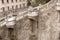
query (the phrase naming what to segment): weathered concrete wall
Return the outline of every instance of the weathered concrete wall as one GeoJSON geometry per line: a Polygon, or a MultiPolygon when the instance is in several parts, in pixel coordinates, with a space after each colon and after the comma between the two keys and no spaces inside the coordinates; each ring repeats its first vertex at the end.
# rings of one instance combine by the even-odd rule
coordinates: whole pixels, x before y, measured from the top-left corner
{"type": "Polygon", "coordinates": [[[0,40],[34,40],[32,39],[37,40],[37,21],[36,21],[32,19],[32,20],[27,17],[24,17],[24,18],[18,21],[16,21],[16,24],[12,26],[4,26],[1,28],[0,29],[0,36],[3,38],[0,40]]]}
{"type": "Polygon", "coordinates": [[[4,24],[4,26],[0,28],[0,40],[8,40],[9,39],[8,34],[8,30],[6,26],[4,24]]]}
{"type": "Polygon", "coordinates": [[[15,25],[13,25],[13,28],[11,29],[13,29],[11,34],[8,33],[10,32],[8,27],[6,26],[1,27],[0,30],[0,40],[60,40],[60,27],[59,23],[60,25],[59,20],[60,22],[59,18],[60,19],[59,15],[60,17],[59,12],[56,11],[55,7],[52,7],[52,8],[46,11],[42,12],[40,10],[39,14],[40,13],[37,18],[38,21],[32,20],[34,19],[29,19],[28,17],[24,17],[24,18],[18,21],[17,20],[15,25]],[[10,37],[8,36],[11,35],[10,37]]]}
{"type": "Polygon", "coordinates": [[[17,21],[15,25],[14,24],[12,29],[13,29],[11,32],[11,34],[9,30],[12,28],[8,29],[10,28],[6,26],[1,27],[0,30],[0,40],[28,40],[29,38],[30,33],[31,35],[31,25],[29,24],[31,24],[29,19],[28,18],[24,18],[22,19],[18,21],[17,21]]]}
{"type": "Polygon", "coordinates": [[[37,21],[33,21],[31,20],[27,17],[25,18],[24,18],[19,21],[18,20],[17,26],[18,27],[17,30],[18,28],[17,36],[18,34],[17,39],[20,40],[33,40],[33,39],[37,40],[37,21]],[[31,39],[31,37],[32,37],[32,38],[31,39]]]}
{"type": "Polygon", "coordinates": [[[29,19],[28,18],[25,18],[21,19],[17,24],[18,29],[17,27],[18,30],[17,33],[17,39],[20,40],[29,40],[29,36],[31,33],[31,24],[29,19]],[[20,25],[20,26],[19,27],[19,25],[20,25]]]}
{"type": "Polygon", "coordinates": [[[59,32],[60,30],[58,29],[59,28],[58,23],[59,25],[59,14],[56,10],[55,7],[52,7],[52,8],[48,10],[45,12],[40,12],[39,19],[38,18],[39,22],[38,37],[38,40],[58,40],[59,38],[59,32]],[[56,28],[56,27],[57,27],[57,28],[56,28]]]}
{"type": "Polygon", "coordinates": [[[50,33],[50,26],[49,28],[46,24],[47,20],[48,22],[49,16],[44,14],[45,13],[41,13],[39,16],[39,20],[38,18],[39,22],[39,26],[38,33],[38,40],[50,40],[50,35],[49,37],[50,33]]]}

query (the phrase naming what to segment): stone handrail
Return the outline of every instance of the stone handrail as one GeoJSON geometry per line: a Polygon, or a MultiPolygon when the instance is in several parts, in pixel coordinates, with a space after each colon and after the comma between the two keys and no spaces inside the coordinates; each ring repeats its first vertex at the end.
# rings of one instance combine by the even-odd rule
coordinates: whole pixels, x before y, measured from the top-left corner
{"type": "MultiPolygon", "coordinates": [[[[40,11],[45,11],[49,9],[56,4],[57,0],[51,0],[51,1],[44,5],[39,6],[40,11]]],[[[25,11],[20,14],[18,14],[16,19],[20,18],[22,15],[23,17],[28,14],[29,10],[28,10],[26,11],[25,11]]],[[[0,22],[1,25],[2,23],[3,25],[4,21],[6,22],[5,20],[6,18],[5,16],[5,19],[4,20],[0,22]]],[[[36,8],[36,11],[38,7],[36,7],[32,9],[35,10],[36,8]]],[[[1,21],[3,19],[2,17],[1,21]]]]}
{"type": "Polygon", "coordinates": [[[39,5],[39,6],[33,8],[33,10],[36,9],[38,9],[39,7],[40,11],[45,11],[51,8],[56,5],[57,0],[51,0],[51,1],[43,5],[39,5]]]}
{"type": "MultiPolygon", "coordinates": [[[[22,19],[28,12],[29,11],[26,11],[22,12],[20,15],[19,13],[17,17],[16,15],[16,21],[20,20],[22,15],[22,19]]],[[[0,26],[7,25],[5,24],[9,21],[6,19],[10,19],[7,17],[8,18],[4,17],[1,19],[0,18],[1,23],[0,21],[0,26]]],[[[12,15],[12,17],[13,17],[13,16],[12,15]]]]}
{"type": "Polygon", "coordinates": [[[49,9],[55,5],[56,5],[57,0],[52,0],[46,4],[41,6],[40,9],[41,11],[45,11],[49,9]]]}

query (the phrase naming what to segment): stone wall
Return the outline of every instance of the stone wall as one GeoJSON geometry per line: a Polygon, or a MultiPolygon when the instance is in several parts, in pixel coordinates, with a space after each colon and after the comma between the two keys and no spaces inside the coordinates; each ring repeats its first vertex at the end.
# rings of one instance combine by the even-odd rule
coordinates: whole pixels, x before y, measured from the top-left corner
{"type": "Polygon", "coordinates": [[[57,13],[57,9],[56,11],[55,6],[51,7],[53,8],[43,11],[39,10],[39,14],[37,18],[37,21],[32,18],[33,19],[31,19],[27,17],[25,17],[21,19],[18,21],[16,21],[16,24],[12,26],[13,28],[9,28],[6,26],[1,27],[0,30],[0,39],[3,40],[60,40],[60,22],[59,24],[60,19],[59,21],[60,17],[58,16],[60,16],[58,11],[57,13]],[[12,32],[10,32],[11,30],[12,29],[12,32]],[[10,30],[10,31],[9,32],[9,30],[10,30]],[[10,33],[12,34],[9,34],[10,33]],[[9,37],[9,35],[10,35],[10,36],[9,37]]]}
{"type": "Polygon", "coordinates": [[[37,21],[31,20],[31,19],[29,19],[28,17],[25,17],[22,19],[18,21],[16,21],[16,24],[12,26],[12,29],[11,26],[4,26],[0,28],[0,36],[2,37],[0,38],[1,40],[32,40],[34,39],[37,40],[37,21]],[[2,38],[2,39],[1,38],[2,38]]]}
{"type": "Polygon", "coordinates": [[[58,23],[59,25],[59,12],[56,11],[55,6],[45,12],[40,12],[39,19],[38,18],[39,24],[39,26],[38,33],[39,31],[38,36],[38,40],[60,40],[59,37],[59,30],[60,32],[59,28],[60,30],[58,23]]]}
{"type": "Polygon", "coordinates": [[[18,27],[17,30],[18,28],[17,35],[17,39],[20,40],[29,40],[29,36],[31,33],[31,24],[29,19],[28,18],[25,18],[21,19],[19,22],[18,20],[17,27],[18,27]],[[20,25],[20,26],[19,27],[19,25],[20,25]]]}

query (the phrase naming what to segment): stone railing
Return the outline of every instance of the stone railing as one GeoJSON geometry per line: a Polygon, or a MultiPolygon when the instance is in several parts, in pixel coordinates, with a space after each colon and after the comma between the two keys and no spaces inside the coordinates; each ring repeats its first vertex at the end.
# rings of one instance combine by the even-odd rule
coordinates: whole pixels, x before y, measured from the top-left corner
{"type": "Polygon", "coordinates": [[[25,11],[21,13],[17,16],[16,20],[18,20],[16,21],[20,20],[20,19],[25,17],[25,15],[26,17],[28,13],[29,12],[25,11]]]}
{"type": "MultiPolygon", "coordinates": [[[[13,16],[9,18],[15,17],[16,19],[15,20],[17,21],[25,17],[26,16],[27,16],[28,11],[25,11],[21,13],[16,16],[13,16]]],[[[10,22],[8,21],[9,17],[7,16],[0,19],[0,26],[6,25],[7,22],[10,22]]]]}
{"type": "MultiPolygon", "coordinates": [[[[51,1],[44,5],[39,6],[31,9],[33,9],[33,11],[38,9],[39,7],[40,11],[45,11],[49,9],[55,5],[57,1],[58,0],[51,0],[51,1]]],[[[27,11],[25,11],[21,13],[17,14],[16,19],[16,21],[21,20],[19,19],[26,17],[24,16],[29,16],[27,15],[29,11],[28,9],[27,11]]],[[[7,21],[6,20],[8,18],[9,19],[7,15],[7,18],[5,17],[4,16],[1,20],[0,18],[0,26],[3,25],[5,25],[7,21]]],[[[12,15],[12,17],[13,17],[13,16],[12,15]]],[[[15,17],[15,16],[14,15],[14,17],[15,17]]]]}
{"type": "Polygon", "coordinates": [[[46,4],[41,6],[40,9],[41,11],[45,11],[49,9],[55,5],[56,5],[57,0],[52,0],[46,4]]]}
{"type": "Polygon", "coordinates": [[[34,10],[37,9],[35,10],[40,9],[40,11],[44,11],[48,10],[54,6],[56,5],[57,1],[58,0],[51,0],[51,1],[43,5],[40,5],[32,9],[34,10]]]}

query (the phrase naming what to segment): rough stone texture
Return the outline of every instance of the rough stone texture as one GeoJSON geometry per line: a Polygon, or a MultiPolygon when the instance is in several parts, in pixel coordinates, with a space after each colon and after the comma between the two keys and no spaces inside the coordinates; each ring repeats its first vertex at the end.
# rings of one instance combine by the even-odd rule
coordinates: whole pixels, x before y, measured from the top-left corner
{"type": "MultiPolygon", "coordinates": [[[[13,40],[11,39],[16,40],[59,40],[59,35],[60,31],[59,33],[60,30],[58,29],[59,27],[58,23],[59,25],[59,13],[53,8],[51,8],[47,13],[45,12],[46,13],[40,12],[40,15],[38,17],[38,21],[36,21],[32,19],[30,19],[26,17],[16,22],[16,25],[12,26],[15,28],[12,28],[14,31],[10,39],[9,35],[9,29],[5,26],[1,27],[0,30],[0,39],[3,40],[13,40]],[[58,35],[57,36],[57,34],[58,34],[58,35]]],[[[11,34],[10,33],[10,35],[11,35],[11,34]]]]}
{"type": "Polygon", "coordinates": [[[13,27],[15,28],[10,28],[13,29],[11,33],[11,34],[9,34],[10,31],[8,30],[11,30],[5,26],[1,27],[0,30],[0,40],[60,40],[60,19],[59,21],[60,17],[58,16],[60,16],[59,12],[55,9],[55,6],[52,7],[52,8],[46,11],[46,10],[43,12],[39,11],[39,14],[37,18],[37,21],[33,19],[29,19],[28,17],[24,17],[24,18],[18,21],[16,21],[16,23],[13,27]],[[12,35],[10,36],[8,35],[12,35]]]}
{"type": "Polygon", "coordinates": [[[55,7],[53,7],[46,12],[45,13],[43,12],[40,13],[39,17],[38,21],[39,19],[39,29],[38,32],[39,30],[38,38],[39,36],[38,40],[59,40],[59,32],[60,30],[58,29],[59,27],[58,23],[59,25],[59,13],[56,11],[55,7]]]}
{"type": "Polygon", "coordinates": [[[31,40],[36,39],[37,40],[37,21],[31,20],[26,17],[22,19],[18,21],[17,20],[15,26],[14,24],[12,28],[5,26],[1,27],[0,30],[0,39],[3,40],[31,40]]]}
{"type": "Polygon", "coordinates": [[[22,19],[21,18],[20,23],[18,23],[17,26],[19,26],[19,24],[20,24],[20,27],[18,27],[18,32],[17,31],[18,35],[18,37],[17,35],[18,40],[29,40],[29,36],[31,33],[31,26],[29,20],[26,18],[22,19]]]}

